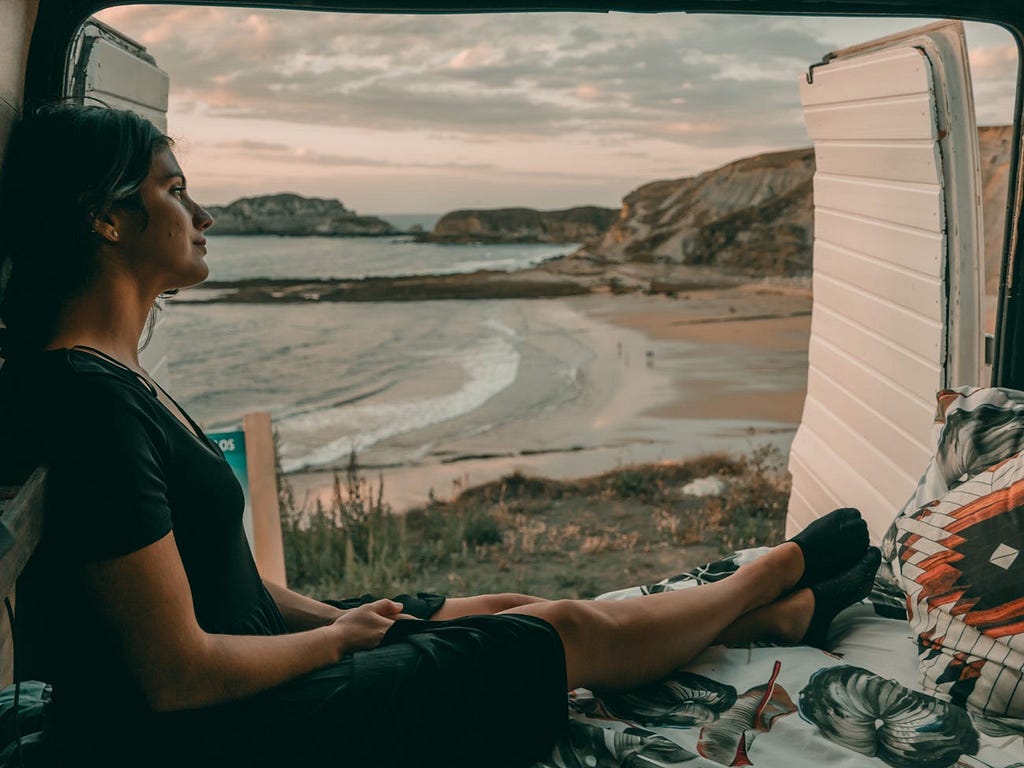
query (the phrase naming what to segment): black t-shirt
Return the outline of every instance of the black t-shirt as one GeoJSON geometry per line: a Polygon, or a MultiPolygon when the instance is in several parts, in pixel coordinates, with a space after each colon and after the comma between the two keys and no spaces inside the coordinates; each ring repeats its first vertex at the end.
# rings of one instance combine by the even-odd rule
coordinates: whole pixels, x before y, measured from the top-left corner
{"type": "Polygon", "coordinates": [[[234,634],[279,634],[288,630],[259,577],[242,528],[243,492],[218,447],[182,424],[134,373],[85,350],[54,350],[7,362],[0,370],[0,484],[21,482],[38,463],[48,467],[43,537],[18,585],[16,641],[18,676],[40,678],[54,683],[55,711],[68,728],[80,733],[96,732],[97,722],[120,729],[146,720],[148,712],[139,689],[123,662],[116,634],[99,613],[82,577],[84,564],[122,556],[150,545],[172,531],[189,581],[198,622],[207,632],[234,634]]]}

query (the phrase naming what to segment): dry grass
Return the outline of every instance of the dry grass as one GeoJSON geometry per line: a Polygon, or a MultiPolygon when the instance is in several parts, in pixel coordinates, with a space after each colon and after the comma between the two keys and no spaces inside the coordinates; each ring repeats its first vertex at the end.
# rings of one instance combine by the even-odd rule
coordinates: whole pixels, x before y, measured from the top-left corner
{"type": "Polygon", "coordinates": [[[289,582],[296,589],[319,596],[434,591],[457,595],[499,591],[521,591],[549,597],[590,597],[607,590],[657,580],[737,548],[780,542],[790,484],[777,451],[761,448],[746,456],[707,455],[687,461],[630,466],[585,479],[564,481],[513,474],[497,481],[466,489],[451,501],[434,501],[403,516],[394,514],[381,495],[381,487],[363,478],[353,456],[346,476],[337,478],[331,508],[298,509],[283,482],[282,515],[289,582]],[[680,488],[691,480],[715,475],[725,481],[722,495],[699,498],[682,494],[680,488]]]}

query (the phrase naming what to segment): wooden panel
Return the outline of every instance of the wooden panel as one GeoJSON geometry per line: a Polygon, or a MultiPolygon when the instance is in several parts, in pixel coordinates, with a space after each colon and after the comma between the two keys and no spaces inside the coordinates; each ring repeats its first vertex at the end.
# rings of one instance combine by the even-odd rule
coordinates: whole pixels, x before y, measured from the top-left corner
{"type": "MultiPolygon", "coordinates": [[[[836,500],[826,509],[816,509],[816,518],[838,506],[852,506],[859,509],[867,522],[874,541],[878,541],[888,527],[900,504],[894,504],[879,490],[874,479],[857,467],[853,467],[836,450],[830,435],[826,440],[813,430],[802,427],[794,441],[790,464],[794,478],[807,479],[826,487],[836,500]]],[[[812,484],[794,482],[803,490],[812,484]]],[[[912,491],[912,487],[903,495],[904,501],[912,491]]],[[[793,527],[787,526],[789,532],[794,531],[793,527]]]]}
{"type": "MultiPolygon", "coordinates": [[[[870,439],[860,434],[860,425],[848,422],[838,413],[808,394],[804,415],[815,426],[808,430],[823,445],[828,445],[833,456],[845,466],[835,470],[837,474],[843,474],[844,478],[832,477],[830,473],[815,471],[819,477],[828,477],[831,485],[841,499],[853,498],[853,492],[860,496],[880,496],[875,503],[885,499],[885,506],[890,509],[890,522],[894,513],[898,510],[915,489],[923,465],[913,477],[905,470],[895,466],[870,439]],[[870,490],[858,488],[862,483],[866,483],[870,490]],[[861,478],[855,485],[852,479],[857,476],[861,478]],[[850,461],[851,456],[857,459],[855,463],[850,461]]],[[[814,453],[814,464],[818,466],[819,456],[814,453]]]]}
{"type": "Polygon", "coordinates": [[[908,96],[903,96],[885,100],[816,107],[805,110],[805,120],[809,134],[817,141],[843,140],[927,140],[936,138],[936,129],[931,102],[927,94],[908,96]]]}
{"type": "Polygon", "coordinates": [[[929,93],[931,82],[930,68],[922,52],[915,48],[902,46],[898,49],[863,56],[847,61],[837,61],[825,67],[816,67],[813,72],[813,82],[809,83],[805,77],[799,78],[801,100],[805,107],[914,94],[929,93]]]}
{"type": "Polygon", "coordinates": [[[801,515],[803,526],[825,513],[843,505],[839,498],[832,491],[822,484],[800,457],[796,455],[791,462],[791,470],[796,466],[801,475],[807,477],[807,482],[801,484],[800,488],[795,490],[794,496],[799,499],[801,506],[806,510],[806,514],[801,515]]]}
{"type": "Polygon", "coordinates": [[[955,333],[971,297],[959,276],[963,255],[950,255],[966,220],[955,206],[962,179],[950,175],[962,153],[948,127],[971,114],[970,87],[950,77],[965,49],[962,23],[944,22],[842,52],[832,63],[814,68],[814,84],[800,84],[807,126],[815,145],[817,163],[814,184],[815,217],[814,288],[807,400],[790,458],[794,493],[787,525],[788,533],[828,510],[811,508],[829,499],[861,508],[877,541],[913,490],[930,454],[935,391],[951,380],[970,379],[956,357],[966,345],[955,333]],[[948,135],[939,144],[939,124],[948,135]],[[946,232],[947,221],[958,223],[946,232]]]}
{"type": "Polygon", "coordinates": [[[916,434],[907,433],[901,421],[888,418],[876,405],[887,397],[884,388],[876,388],[873,392],[869,386],[857,390],[856,395],[843,385],[847,383],[832,377],[819,369],[811,368],[809,373],[808,397],[813,396],[816,401],[828,403],[829,410],[836,414],[843,422],[855,429],[858,435],[876,447],[879,453],[888,461],[899,467],[917,467],[923,471],[930,454],[928,443],[930,420],[923,417],[915,427],[916,434]]]}
{"type": "Polygon", "coordinates": [[[894,425],[897,430],[911,437],[915,442],[918,450],[928,452],[930,448],[931,422],[934,411],[922,398],[922,393],[926,398],[935,388],[927,387],[916,393],[905,389],[903,384],[895,382],[821,337],[815,337],[811,342],[809,353],[810,366],[809,383],[816,376],[826,375],[867,400],[877,412],[894,425]]]}
{"type": "Polygon", "coordinates": [[[815,147],[816,168],[819,172],[836,175],[918,183],[937,183],[938,144],[928,139],[924,141],[890,142],[859,142],[821,141],[815,147]]]}
{"type": "Polygon", "coordinates": [[[929,320],[860,290],[823,275],[815,274],[813,284],[816,304],[820,303],[855,324],[861,325],[913,354],[941,365],[942,353],[942,324],[940,320],[929,320]]]}
{"type": "Polygon", "coordinates": [[[814,269],[821,274],[862,290],[871,295],[928,319],[940,317],[942,310],[942,286],[938,276],[925,276],[920,273],[842,248],[819,239],[816,243],[814,253],[814,269]]]}
{"type": "Polygon", "coordinates": [[[244,414],[243,427],[245,435],[246,460],[253,519],[254,557],[261,576],[269,581],[282,585],[286,585],[286,576],[276,476],[273,437],[270,414],[265,412],[244,414]]]}
{"type": "Polygon", "coordinates": [[[813,350],[816,339],[843,349],[846,354],[874,372],[921,399],[921,407],[926,408],[929,414],[934,413],[934,397],[929,398],[941,385],[941,366],[936,362],[911,354],[904,348],[848,320],[827,307],[818,304],[814,311],[811,345],[813,350]]]}
{"type": "Polygon", "coordinates": [[[855,179],[816,173],[814,179],[814,197],[816,207],[850,213],[932,232],[941,231],[943,224],[942,195],[939,186],[855,179]]]}
{"type": "Polygon", "coordinates": [[[928,232],[843,212],[820,208],[815,211],[815,238],[927,275],[937,276],[942,263],[943,235],[937,232],[928,232]]]}

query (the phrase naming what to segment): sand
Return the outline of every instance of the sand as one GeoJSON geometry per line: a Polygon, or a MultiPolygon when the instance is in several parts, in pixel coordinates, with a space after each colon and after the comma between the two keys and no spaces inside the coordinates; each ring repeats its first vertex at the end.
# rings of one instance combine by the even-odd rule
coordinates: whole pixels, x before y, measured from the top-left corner
{"type": "MultiPolygon", "coordinates": [[[[807,289],[753,285],[690,292],[679,296],[597,295],[531,301],[531,344],[583,343],[593,352],[579,373],[579,395],[545,413],[525,415],[523,420],[444,444],[445,451],[423,457],[417,465],[369,470],[367,475],[383,474],[385,499],[399,512],[426,501],[431,490],[439,497],[450,497],[466,486],[494,479],[513,471],[564,478],[590,475],[630,463],[680,459],[715,450],[742,452],[768,442],[787,452],[801,414],[806,384],[811,298],[807,289]],[[552,327],[569,333],[552,334],[552,327]]],[[[288,476],[299,499],[330,496],[331,472],[306,472],[288,476]]]]}

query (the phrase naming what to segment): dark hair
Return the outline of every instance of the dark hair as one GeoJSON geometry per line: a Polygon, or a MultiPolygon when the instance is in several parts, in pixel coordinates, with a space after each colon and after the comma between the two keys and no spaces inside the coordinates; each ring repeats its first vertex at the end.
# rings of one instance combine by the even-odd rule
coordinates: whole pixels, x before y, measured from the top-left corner
{"type": "Polygon", "coordinates": [[[0,185],[0,230],[6,234],[0,244],[0,315],[5,328],[0,329],[0,357],[9,358],[12,354],[41,349],[53,337],[60,311],[66,303],[89,283],[96,273],[99,240],[92,228],[94,218],[115,206],[137,210],[145,223],[146,212],[137,193],[149,171],[155,154],[173,145],[171,140],[147,120],[130,111],[71,104],[44,105],[21,119],[13,128],[6,153],[0,185]]]}

